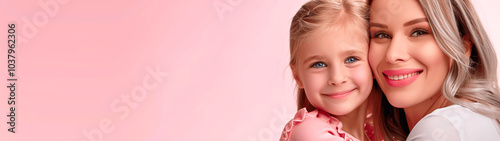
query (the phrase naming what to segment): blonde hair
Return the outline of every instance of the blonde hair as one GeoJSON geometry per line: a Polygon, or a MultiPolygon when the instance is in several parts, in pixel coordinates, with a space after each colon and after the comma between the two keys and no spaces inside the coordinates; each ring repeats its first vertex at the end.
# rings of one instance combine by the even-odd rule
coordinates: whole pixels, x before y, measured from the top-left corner
{"type": "MultiPolygon", "coordinates": [[[[369,38],[368,31],[368,6],[365,0],[311,0],[303,5],[296,13],[292,20],[290,30],[290,60],[289,65],[293,68],[297,63],[296,57],[299,49],[304,41],[305,41],[309,38],[311,33],[319,31],[317,29],[326,30],[335,30],[340,28],[340,27],[354,30],[358,33],[362,34],[366,37],[367,43],[369,38]]],[[[297,87],[297,110],[306,107],[307,110],[311,111],[315,109],[309,102],[305,94],[305,90],[297,87]]]]}
{"type": "MultiPolygon", "coordinates": [[[[442,87],[442,93],[446,99],[456,104],[466,107],[473,111],[496,120],[500,124],[500,95],[497,83],[497,58],[493,47],[477,15],[473,6],[469,0],[419,0],[432,30],[434,37],[442,51],[448,56],[454,60],[442,87]],[[464,42],[471,42],[471,56],[467,56],[464,42]],[[464,39],[470,39],[470,41],[464,41],[464,39]]],[[[377,111],[379,115],[375,115],[376,120],[385,124],[380,125],[379,129],[385,132],[383,137],[387,140],[404,140],[409,133],[404,112],[402,109],[386,105],[388,103],[386,98],[382,96],[382,104],[377,111]],[[387,115],[388,111],[392,111],[391,115],[387,115]],[[382,112],[386,114],[380,114],[382,112]]]]}
{"type": "Polygon", "coordinates": [[[419,0],[425,12],[430,25],[433,31],[436,40],[443,52],[453,59],[454,61],[443,85],[442,92],[447,99],[454,103],[468,108],[471,110],[498,121],[500,118],[500,96],[497,83],[497,58],[493,47],[477,15],[473,6],[469,0],[419,0]],[[464,42],[472,42],[471,54],[470,57],[465,54],[464,42]],[[464,37],[468,37],[471,41],[463,41],[464,37]]]}

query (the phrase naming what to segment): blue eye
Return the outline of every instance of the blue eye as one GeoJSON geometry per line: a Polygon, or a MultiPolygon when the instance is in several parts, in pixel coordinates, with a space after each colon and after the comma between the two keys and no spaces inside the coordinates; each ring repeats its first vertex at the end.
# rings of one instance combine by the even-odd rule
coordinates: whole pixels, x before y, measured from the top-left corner
{"type": "Polygon", "coordinates": [[[413,30],[412,34],[410,36],[416,37],[419,36],[424,35],[430,33],[426,30],[422,29],[417,29],[413,30]]]}
{"type": "Polygon", "coordinates": [[[353,63],[359,60],[358,58],[354,57],[350,57],[346,59],[345,63],[353,63]]]}
{"type": "Polygon", "coordinates": [[[315,63],[314,63],[310,66],[314,68],[319,68],[326,67],[326,64],[322,62],[317,62],[315,63]]]}
{"type": "Polygon", "coordinates": [[[383,33],[378,32],[374,34],[372,38],[387,39],[391,39],[393,38],[388,35],[389,34],[383,33]]]}

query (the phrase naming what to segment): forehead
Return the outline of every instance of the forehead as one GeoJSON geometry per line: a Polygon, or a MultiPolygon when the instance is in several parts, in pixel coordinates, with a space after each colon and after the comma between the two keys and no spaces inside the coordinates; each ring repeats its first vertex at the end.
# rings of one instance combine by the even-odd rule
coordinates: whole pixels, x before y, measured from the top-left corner
{"type": "Polygon", "coordinates": [[[370,18],[371,22],[382,23],[397,23],[401,22],[401,23],[412,20],[416,18],[421,18],[426,16],[420,4],[417,0],[373,0],[372,4],[370,6],[370,18]]]}
{"type": "Polygon", "coordinates": [[[310,54],[329,54],[336,55],[333,53],[340,53],[343,51],[352,50],[356,50],[364,52],[368,52],[368,38],[365,34],[355,30],[345,29],[347,28],[338,27],[340,28],[325,29],[321,29],[312,33],[305,41],[301,46],[300,53],[305,55],[310,54]]]}

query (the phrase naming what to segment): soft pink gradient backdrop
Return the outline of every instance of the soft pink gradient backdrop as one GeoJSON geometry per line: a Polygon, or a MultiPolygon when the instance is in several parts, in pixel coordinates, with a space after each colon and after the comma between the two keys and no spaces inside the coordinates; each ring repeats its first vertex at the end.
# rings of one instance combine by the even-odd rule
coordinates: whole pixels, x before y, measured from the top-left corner
{"type": "MultiPolygon", "coordinates": [[[[95,133],[94,140],[119,141],[209,140],[226,141],[241,140],[245,141],[264,140],[274,141],[279,139],[282,128],[295,112],[294,84],[288,66],[288,31],[292,16],[306,0],[295,1],[281,0],[267,1],[235,0],[198,0],[194,1],[126,0],[101,1],[95,0],[1,0],[0,9],[1,31],[6,43],[7,23],[16,23],[18,40],[16,50],[16,63],[18,79],[16,101],[16,134],[7,132],[8,108],[6,45],[2,47],[1,73],[0,118],[0,140],[15,141],[48,140],[71,141],[86,141],[90,139],[83,133],[99,130],[101,139],[95,133]],[[147,93],[139,100],[135,99],[133,107],[128,107],[123,104],[113,105],[142,88],[147,93]],[[222,14],[223,18],[219,17],[213,5],[216,1],[226,5],[230,10],[222,14]],[[111,121],[114,129],[106,133],[99,129],[100,121],[111,121]],[[59,10],[50,14],[39,3],[53,2],[58,5],[48,8],[59,10]],[[163,74],[159,81],[155,81],[148,69],[156,70],[158,68],[163,74]],[[151,79],[146,83],[157,84],[154,88],[144,89],[143,79],[151,79]],[[127,116],[121,111],[116,111],[112,106],[127,108],[130,112],[127,116]],[[34,24],[36,31],[24,30],[30,24],[34,24]]],[[[477,9],[485,26],[498,51],[500,44],[500,21],[495,14],[499,12],[500,2],[475,0],[477,9]]]]}

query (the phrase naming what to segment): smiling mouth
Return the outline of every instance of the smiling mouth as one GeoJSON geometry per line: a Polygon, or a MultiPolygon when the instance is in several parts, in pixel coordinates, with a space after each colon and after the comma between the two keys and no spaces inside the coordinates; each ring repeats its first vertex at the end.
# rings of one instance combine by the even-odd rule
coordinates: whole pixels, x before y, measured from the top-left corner
{"type": "Polygon", "coordinates": [[[382,72],[386,81],[386,82],[389,86],[396,87],[401,87],[409,85],[413,83],[420,75],[424,71],[421,69],[400,69],[396,70],[387,70],[383,72],[382,72]]]}
{"type": "Polygon", "coordinates": [[[341,99],[349,95],[355,90],[357,89],[355,88],[353,89],[352,89],[344,91],[334,93],[328,94],[324,94],[327,96],[334,99],[341,99]]]}
{"type": "Polygon", "coordinates": [[[409,73],[409,74],[396,75],[390,76],[385,74],[383,75],[387,76],[388,79],[393,80],[401,80],[415,76],[420,74],[422,71],[418,71],[418,72],[409,73]]]}

